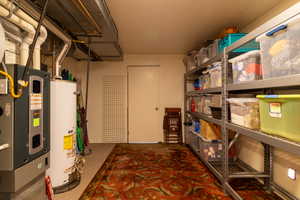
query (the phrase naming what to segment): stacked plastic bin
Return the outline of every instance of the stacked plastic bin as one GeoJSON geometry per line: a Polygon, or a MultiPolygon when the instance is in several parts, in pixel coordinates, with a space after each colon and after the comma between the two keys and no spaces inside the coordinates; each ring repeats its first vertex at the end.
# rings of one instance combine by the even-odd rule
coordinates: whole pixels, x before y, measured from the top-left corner
{"type": "MultiPolygon", "coordinates": [[[[233,76],[233,83],[238,84],[247,81],[256,81],[262,79],[267,80],[287,76],[300,75],[300,15],[299,15],[278,26],[272,30],[259,36],[257,40],[260,44],[261,50],[249,52],[230,60],[232,64],[233,76]]],[[[231,122],[251,129],[260,130],[265,133],[289,139],[293,141],[300,142],[300,94],[286,94],[278,95],[270,94],[268,95],[258,95],[257,98],[249,98],[245,99],[241,98],[229,99],[231,114],[231,122]]]]}

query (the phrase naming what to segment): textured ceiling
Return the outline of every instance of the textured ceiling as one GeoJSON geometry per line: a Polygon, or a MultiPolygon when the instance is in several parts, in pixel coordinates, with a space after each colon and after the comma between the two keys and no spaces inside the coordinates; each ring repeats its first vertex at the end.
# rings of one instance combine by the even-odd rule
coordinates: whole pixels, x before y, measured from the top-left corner
{"type": "Polygon", "coordinates": [[[280,2],[288,0],[106,0],[112,16],[114,19],[119,30],[120,44],[125,53],[130,54],[180,54],[199,46],[204,40],[213,39],[225,26],[236,25],[239,27],[244,27],[259,17],[263,15],[269,10],[275,6],[280,2]]]}

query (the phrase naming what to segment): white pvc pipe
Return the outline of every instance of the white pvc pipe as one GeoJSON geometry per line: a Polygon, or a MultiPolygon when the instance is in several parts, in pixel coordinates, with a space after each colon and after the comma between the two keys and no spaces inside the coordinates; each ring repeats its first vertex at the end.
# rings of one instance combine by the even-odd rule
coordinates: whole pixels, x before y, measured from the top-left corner
{"type": "MultiPolygon", "coordinates": [[[[45,17],[44,24],[47,28],[49,30],[52,32],[64,42],[64,45],[58,56],[56,57],[55,62],[55,69],[53,69],[55,72],[55,78],[61,78],[59,74],[59,71],[61,67],[62,62],[71,47],[72,43],[72,39],[65,33],[61,30],[54,24],[46,18],[45,17]]],[[[21,1],[20,4],[26,11],[27,12],[36,19],[40,17],[40,13],[31,7],[30,3],[29,3],[26,1],[21,1]]],[[[0,0],[0,3],[6,1],[7,3],[7,0],[0,0]]]]}
{"type": "Polygon", "coordinates": [[[25,42],[23,42],[22,44],[21,42],[20,49],[20,65],[21,65],[25,66],[27,63],[27,62],[29,55],[29,47],[30,45],[25,42]]]}
{"type": "Polygon", "coordinates": [[[0,62],[2,62],[4,56],[5,48],[5,36],[4,27],[3,29],[1,22],[0,25],[0,62]]]}
{"type": "Polygon", "coordinates": [[[54,78],[59,79],[62,77],[58,74],[60,74],[61,62],[66,55],[67,52],[71,45],[70,45],[67,43],[65,43],[55,62],[55,67],[56,65],[55,72],[55,76],[54,78]]]}
{"type": "Polygon", "coordinates": [[[13,14],[9,17],[6,17],[10,14],[8,10],[1,6],[0,7],[0,16],[4,18],[18,26],[28,33],[26,37],[23,40],[20,50],[20,60],[21,60],[20,64],[25,66],[29,55],[29,46],[33,41],[33,40],[35,33],[35,29],[32,25],[25,21],[21,19],[17,16],[13,14]]]}
{"type": "Polygon", "coordinates": [[[41,46],[40,48],[41,44],[37,44],[36,42],[36,46],[33,52],[33,69],[40,70],[41,70],[41,46]]]}
{"type": "MultiPolygon", "coordinates": [[[[47,31],[45,27],[43,26],[41,26],[40,30],[40,34],[37,40],[35,48],[33,54],[33,68],[39,70],[40,70],[41,63],[40,58],[41,55],[40,54],[41,46],[45,41],[47,37],[47,31]]],[[[37,28],[38,24],[39,23],[26,13],[20,9],[16,7],[13,3],[7,0],[0,0],[0,5],[2,5],[9,10],[15,10],[14,14],[16,15],[30,24],[37,28]]]]}
{"type": "Polygon", "coordinates": [[[9,32],[5,31],[5,35],[12,40],[13,40],[21,44],[23,42],[22,38],[9,32]]]}

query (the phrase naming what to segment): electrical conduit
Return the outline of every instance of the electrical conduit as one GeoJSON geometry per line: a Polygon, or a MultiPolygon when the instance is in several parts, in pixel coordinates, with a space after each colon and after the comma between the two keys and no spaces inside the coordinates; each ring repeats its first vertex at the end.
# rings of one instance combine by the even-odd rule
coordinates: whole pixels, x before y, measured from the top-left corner
{"type": "MultiPolygon", "coordinates": [[[[47,37],[47,31],[45,27],[43,26],[41,26],[40,33],[34,50],[33,57],[33,68],[39,70],[40,70],[41,63],[40,59],[41,55],[41,46],[45,41],[47,37]]],[[[37,28],[38,24],[39,23],[30,16],[20,9],[16,7],[13,3],[7,0],[0,0],[0,4],[9,10],[14,10],[14,14],[20,18],[24,20],[36,28],[37,28]]]]}

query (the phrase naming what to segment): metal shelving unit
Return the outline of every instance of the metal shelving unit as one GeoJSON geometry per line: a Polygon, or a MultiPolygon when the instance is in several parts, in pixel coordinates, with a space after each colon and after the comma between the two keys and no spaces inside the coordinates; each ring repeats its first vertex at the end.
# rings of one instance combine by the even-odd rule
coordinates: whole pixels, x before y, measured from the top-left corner
{"type": "MultiPolygon", "coordinates": [[[[199,150],[193,146],[192,145],[190,146],[193,151],[198,157],[207,167],[215,176],[220,182],[222,182],[224,178],[223,178],[221,166],[219,163],[209,162],[203,158],[199,152],[199,150]]],[[[192,134],[196,136],[197,137],[202,137],[192,132],[188,132],[188,134],[192,134]]]]}
{"type": "Polygon", "coordinates": [[[234,124],[228,122],[227,124],[226,122],[226,128],[237,132],[243,135],[250,137],[254,139],[262,142],[266,144],[272,145],[273,147],[277,147],[283,149],[287,152],[295,154],[300,156],[300,143],[295,143],[297,142],[290,141],[284,138],[279,137],[266,134],[262,132],[253,130],[234,124]]]}
{"type": "Polygon", "coordinates": [[[198,91],[193,91],[187,92],[187,94],[185,95],[190,96],[194,96],[206,94],[211,94],[220,93],[222,92],[222,88],[220,87],[216,87],[218,88],[210,88],[198,91]]]}
{"type": "Polygon", "coordinates": [[[277,78],[267,79],[265,80],[249,81],[237,84],[228,84],[228,91],[232,91],[249,90],[261,89],[272,88],[277,88],[292,87],[299,86],[300,80],[300,75],[294,75],[290,76],[277,78]]]}
{"type": "Polygon", "coordinates": [[[206,69],[207,66],[210,65],[215,62],[220,61],[221,61],[222,57],[221,59],[222,56],[221,55],[217,55],[217,56],[209,60],[196,68],[192,70],[187,72],[185,75],[185,77],[188,77],[193,75],[205,69],[206,69]]]}
{"type": "Polygon", "coordinates": [[[202,119],[209,122],[219,125],[222,125],[222,120],[216,119],[211,116],[208,115],[203,113],[195,112],[191,112],[187,111],[186,113],[190,114],[193,118],[202,119]]]}
{"type": "MultiPolygon", "coordinates": [[[[224,190],[237,200],[242,200],[241,196],[230,185],[229,180],[235,178],[256,178],[263,182],[266,190],[273,191],[288,199],[300,200],[273,182],[273,148],[275,147],[300,156],[300,143],[293,142],[286,139],[266,134],[262,132],[253,130],[233,124],[228,119],[228,105],[227,100],[230,95],[236,92],[243,93],[250,93],[254,90],[259,90],[263,92],[267,91],[270,89],[291,89],[294,87],[300,88],[300,75],[296,75],[270,79],[255,81],[244,82],[239,84],[231,84],[229,78],[229,67],[228,60],[231,56],[231,52],[236,49],[253,40],[258,36],[273,29],[273,28],[299,14],[300,14],[300,3],[295,4],[295,5],[256,29],[244,37],[225,49],[223,55],[215,58],[205,63],[200,67],[186,73],[184,82],[185,86],[185,101],[184,105],[186,117],[190,116],[197,119],[201,119],[220,125],[222,130],[222,143],[224,148],[223,159],[220,166],[212,164],[201,157],[201,156],[195,147],[192,147],[193,151],[197,154],[200,159],[212,172],[220,181],[223,185],[224,190]],[[258,172],[248,166],[244,163],[238,162],[238,165],[244,170],[239,172],[230,170],[232,163],[229,158],[229,150],[233,143],[238,139],[239,135],[243,135],[254,139],[262,143],[264,147],[264,168],[263,172],[258,172]],[[187,92],[187,83],[196,76],[210,64],[222,60],[223,63],[222,78],[223,87],[192,92],[187,92]],[[192,96],[210,94],[213,93],[222,94],[222,120],[215,119],[207,115],[201,113],[191,112],[187,110],[187,101],[192,96]],[[229,142],[228,130],[232,130],[237,133],[235,138],[229,142]]],[[[187,127],[185,131],[185,141],[189,142],[189,138],[193,133],[190,132],[187,127]]]]}

